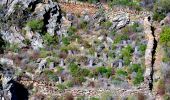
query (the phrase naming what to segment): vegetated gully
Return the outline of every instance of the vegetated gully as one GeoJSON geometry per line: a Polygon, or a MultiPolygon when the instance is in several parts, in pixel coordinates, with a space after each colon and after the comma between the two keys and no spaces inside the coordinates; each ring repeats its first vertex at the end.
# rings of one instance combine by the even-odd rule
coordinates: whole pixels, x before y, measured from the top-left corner
{"type": "Polygon", "coordinates": [[[149,88],[152,92],[153,86],[153,80],[154,70],[154,66],[155,60],[156,50],[158,42],[155,37],[155,27],[151,26],[152,35],[154,38],[153,46],[152,51],[152,55],[151,68],[150,79],[149,84],[149,88]]]}

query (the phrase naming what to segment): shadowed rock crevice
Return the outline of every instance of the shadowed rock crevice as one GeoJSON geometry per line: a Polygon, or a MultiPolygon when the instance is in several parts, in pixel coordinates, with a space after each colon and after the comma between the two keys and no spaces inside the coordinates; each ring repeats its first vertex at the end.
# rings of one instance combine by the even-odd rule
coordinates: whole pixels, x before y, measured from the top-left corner
{"type": "Polygon", "coordinates": [[[44,22],[43,33],[46,32],[47,32],[47,27],[45,26],[49,24],[48,20],[50,19],[50,14],[52,9],[50,8],[47,12],[45,9],[46,13],[42,16],[44,17],[43,22],[44,22]]]}
{"type": "Polygon", "coordinates": [[[6,43],[2,38],[0,34],[0,54],[3,54],[4,52],[4,48],[6,43]]]}
{"type": "Polygon", "coordinates": [[[32,2],[27,6],[31,8],[30,11],[34,12],[37,4],[41,3],[42,0],[37,0],[32,2]]]}
{"type": "Polygon", "coordinates": [[[11,100],[28,100],[28,96],[29,94],[27,89],[21,84],[17,82],[12,80],[11,83],[13,84],[10,90],[11,94],[12,92],[12,96],[11,100]]]}
{"type": "Polygon", "coordinates": [[[0,100],[28,100],[28,98],[29,94],[27,89],[21,84],[17,82],[13,79],[14,72],[13,68],[5,66],[6,65],[1,65],[0,63],[1,82],[2,81],[0,84],[0,100]]]}
{"type": "MultiPolygon", "coordinates": [[[[62,14],[61,15],[62,12],[60,8],[60,6],[58,12],[59,12],[59,16],[57,16],[57,23],[61,24],[62,14]]],[[[58,26],[56,30],[57,30],[58,32],[59,28],[58,26]]],[[[51,13],[57,13],[55,12],[57,11],[53,12],[51,13]]]]}
{"type": "Polygon", "coordinates": [[[150,79],[151,77],[149,85],[149,88],[152,92],[153,86],[153,82],[154,68],[153,69],[155,61],[155,56],[157,47],[157,43],[158,43],[156,39],[155,38],[155,29],[152,25],[151,28],[152,34],[154,38],[154,39],[152,53],[152,58],[151,65],[152,69],[151,67],[150,79]]]}

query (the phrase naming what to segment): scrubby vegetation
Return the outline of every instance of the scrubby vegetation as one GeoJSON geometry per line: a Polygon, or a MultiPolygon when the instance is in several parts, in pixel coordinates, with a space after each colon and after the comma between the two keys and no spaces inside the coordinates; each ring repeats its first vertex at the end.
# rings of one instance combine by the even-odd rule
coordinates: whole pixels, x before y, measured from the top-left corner
{"type": "Polygon", "coordinates": [[[160,42],[164,48],[165,52],[163,60],[165,62],[169,62],[170,58],[169,51],[168,49],[170,48],[169,42],[170,44],[170,30],[169,26],[165,26],[162,30],[161,34],[160,35],[160,42]]]}
{"type": "Polygon", "coordinates": [[[38,20],[34,19],[29,21],[28,21],[26,25],[28,26],[34,31],[42,32],[42,29],[44,25],[44,22],[41,20],[40,20],[36,19],[38,20]]]}
{"type": "Polygon", "coordinates": [[[153,19],[156,20],[161,21],[166,15],[170,10],[169,5],[170,7],[170,0],[157,0],[157,1],[154,6],[154,12],[153,19]]]}
{"type": "MultiPolygon", "coordinates": [[[[50,95],[61,95],[61,97],[57,97],[57,99],[68,100],[73,100],[75,97],[78,100],[102,100],[123,99],[119,97],[120,93],[126,94],[124,99],[131,100],[146,100],[145,96],[150,96],[150,91],[146,85],[153,84],[156,88],[155,92],[166,100],[170,99],[169,92],[170,90],[168,82],[170,81],[169,75],[170,71],[169,65],[170,61],[170,26],[163,26],[165,24],[159,23],[166,15],[170,11],[169,6],[169,0],[158,0],[154,1],[142,0],[79,0],[79,1],[94,3],[90,7],[87,3],[82,6],[81,3],[77,7],[75,2],[74,7],[70,7],[71,3],[60,3],[63,6],[77,9],[75,13],[67,12],[63,9],[63,13],[61,23],[54,22],[53,24],[61,24],[57,30],[52,34],[46,32],[48,25],[45,25],[44,20],[46,19],[39,19],[33,14],[34,18],[26,18],[20,26],[23,28],[11,26],[11,30],[7,36],[11,33],[16,33],[14,39],[18,40],[17,43],[6,43],[0,36],[0,53],[3,53],[5,48],[5,54],[2,54],[4,58],[8,58],[6,62],[3,58],[2,62],[9,63],[15,65],[17,80],[19,81],[25,78],[32,81],[31,85],[27,86],[30,90],[30,94],[39,93],[41,94],[36,94],[37,97],[44,98],[43,94],[47,93],[50,100],[53,96],[50,95]],[[147,55],[145,55],[148,49],[147,47],[150,42],[147,37],[145,22],[144,18],[152,15],[149,11],[153,11],[153,17],[154,21],[148,29],[151,27],[152,35],[156,42],[153,46],[158,45],[164,52],[157,51],[157,47],[152,49],[150,53],[152,57],[150,62],[152,67],[149,71],[154,70],[153,77],[151,72],[145,72],[145,68],[147,68],[146,62],[147,55]],[[83,7],[88,5],[88,6],[81,14],[77,15],[78,10],[82,9],[83,7]],[[144,77],[146,73],[150,75],[152,83],[148,83],[148,77],[144,77]],[[129,11],[127,17],[122,8],[128,9],[129,11]],[[120,8],[119,14],[114,11],[114,7],[120,8]],[[88,12],[88,8],[95,11],[94,15],[88,12]],[[162,70],[158,73],[162,75],[161,77],[158,75],[154,76],[157,70],[162,70]],[[157,30],[152,30],[152,26],[157,29],[157,25],[160,29],[157,30]],[[161,29],[161,24],[162,26],[162,30],[159,37],[159,32],[161,29]],[[39,84],[43,87],[39,88],[37,84],[39,84]],[[33,48],[37,45],[42,47],[33,48]],[[104,3],[103,8],[99,7],[104,3]],[[39,81],[42,83],[33,83],[39,81]],[[143,89],[146,92],[144,96],[143,89]],[[37,88],[32,86],[37,85],[37,88]],[[101,4],[97,2],[102,2],[101,4]],[[134,93],[136,94],[128,95],[134,93]],[[101,97],[98,96],[99,93],[101,97]],[[140,12],[140,10],[144,11],[140,12]],[[151,53],[155,52],[155,54],[151,53]]],[[[9,15],[9,26],[12,25],[19,24],[20,20],[14,23],[14,18],[11,19],[9,15]]],[[[21,5],[16,4],[15,8],[17,11],[21,10],[21,5]]],[[[4,26],[3,18],[0,18],[3,22],[0,27],[4,26]]],[[[31,8],[25,10],[27,14],[31,8]]],[[[25,16],[17,16],[17,17],[25,18],[25,16]]],[[[55,14],[55,11],[53,12],[51,7],[51,12],[55,14]]],[[[1,6],[0,8],[0,14],[1,12],[1,6]]]]}

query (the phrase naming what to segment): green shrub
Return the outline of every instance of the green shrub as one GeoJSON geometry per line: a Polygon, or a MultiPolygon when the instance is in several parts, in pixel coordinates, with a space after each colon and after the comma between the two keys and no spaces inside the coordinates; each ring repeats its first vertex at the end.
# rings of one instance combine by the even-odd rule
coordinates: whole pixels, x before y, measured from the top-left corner
{"type": "Polygon", "coordinates": [[[86,0],[90,3],[97,3],[99,1],[97,0],[86,0]]]}
{"type": "Polygon", "coordinates": [[[126,34],[117,34],[114,39],[114,43],[118,43],[122,41],[123,40],[127,40],[128,39],[128,35],[126,34]]]}
{"type": "Polygon", "coordinates": [[[67,87],[70,88],[68,87],[73,87],[73,82],[71,81],[67,81],[66,84],[67,87]]]}
{"type": "Polygon", "coordinates": [[[115,36],[116,34],[116,32],[114,30],[110,32],[110,35],[115,36]]]}
{"type": "Polygon", "coordinates": [[[63,84],[57,84],[56,86],[60,91],[64,91],[66,88],[67,87],[63,84]]]}
{"type": "Polygon", "coordinates": [[[55,69],[57,69],[57,73],[61,74],[64,69],[65,68],[59,66],[55,69]]]}
{"type": "Polygon", "coordinates": [[[111,4],[110,5],[111,7],[115,5],[118,5],[127,6],[137,10],[141,10],[141,8],[138,2],[130,0],[112,0],[111,4]]]}
{"type": "Polygon", "coordinates": [[[162,31],[160,35],[160,43],[166,46],[168,46],[168,45],[170,42],[170,27],[169,26],[165,26],[162,30],[162,31]]]}
{"type": "Polygon", "coordinates": [[[157,4],[158,2],[158,10],[159,8],[162,12],[162,13],[166,12],[164,13],[168,13],[170,10],[169,6],[170,8],[170,0],[158,0],[157,4]]]}
{"type": "Polygon", "coordinates": [[[143,53],[144,55],[147,45],[145,44],[140,44],[139,46],[139,50],[143,56],[143,53]]]}
{"type": "Polygon", "coordinates": [[[70,42],[68,38],[67,37],[63,37],[62,40],[63,44],[66,46],[70,44],[70,42]]]}
{"type": "Polygon", "coordinates": [[[28,26],[34,31],[36,31],[41,32],[43,28],[44,24],[43,20],[38,20],[35,19],[31,20],[27,22],[27,26],[28,26]]]}
{"type": "Polygon", "coordinates": [[[73,26],[72,26],[68,28],[68,32],[67,32],[69,36],[70,36],[74,35],[77,30],[77,28],[73,26]]]}
{"type": "Polygon", "coordinates": [[[170,7],[170,0],[157,0],[157,1],[154,6],[154,9],[153,13],[154,11],[153,19],[156,20],[161,21],[166,15],[170,10],[169,5],[170,7]]]}
{"type": "Polygon", "coordinates": [[[124,56],[132,56],[133,50],[133,49],[129,44],[128,46],[122,49],[121,54],[124,56]]]}
{"type": "Polygon", "coordinates": [[[108,21],[104,21],[106,22],[102,22],[101,25],[102,26],[105,28],[108,28],[112,26],[112,22],[108,21]]]}
{"type": "Polygon", "coordinates": [[[80,28],[86,31],[87,30],[88,22],[84,21],[83,21],[81,22],[80,23],[80,28]]]}
{"type": "Polygon", "coordinates": [[[128,46],[122,49],[121,54],[124,61],[125,65],[129,65],[130,64],[133,51],[133,49],[129,44],[128,46]]]}
{"type": "Polygon", "coordinates": [[[49,77],[47,78],[51,81],[57,82],[58,81],[58,77],[53,71],[49,70],[45,70],[43,73],[49,77]]]}
{"type": "Polygon", "coordinates": [[[165,94],[163,97],[164,99],[162,100],[170,100],[170,95],[169,94],[165,94]]]}
{"type": "Polygon", "coordinates": [[[133,64],[129,67],[128,71],[131,72],[139,72],[137,71],[142,69],[141,68],[140,64],[133,64]]]}
{"type": "Polygon", "coordinates": [[[127,72],[122,69],[118,69],[117,71],[116,69],[116,76],[119,76],[117,77],[121,76],[120,77],[125,76],[129,75],[127,73],[127,72]]]}
{"type": "Polygon", "coordinates": [[[103,67],[97,67],[96,70],[96,74],[100,74],[108,78],[111,76],[112,72],[112,68],[108,67],[101,66],[103,67]]]}
{"type": "Polygon", "coordinates": [[[165,28],[164,26],[160,35],[160,44],[163,45],[165,53],[164,51],[164,54],[163,62],[169,62],[170,58],[169,52],[170,44],[170,27],[169,26],[165,26],[165,28]]]}
{"type": "Polygon", "coordinates": [[[31,41],[29,39],[25,39],[24,41],[23,39],[23,43],[27,45],[31,45],[31,41]]]}
{"type": "Polygon", "coordinates": [[[100,99],[95,97],[91,97],[90,100],[100,100],[100,99]]]}
{"type": "Polygon", "coordinates": [[[58,42],[58,37],[54,35],[55,36],[52,36],[48,33],[46,33],[43,37],[44,43],[48,45],[56,45],[58,42]]]}
{"type": "Polygon", "coordinates": [[[134,85],[138,85],[145,80],[144,79],[144,78],[142,69],[141,69],[139,70],[138,70],[137,74],[134,79],[133,82],[134,85]]]}
{"type": "Polygon", "coordinates": [[[69,70],[74,79],[74,84],[76,84],[81,85],[83,81],[84,82],[85,81],[85,77],[87,77],[90,73],[90,71],[89,70],[84,68],[80,68],[77,64],[73,63],[72,62],[69,66],[69,70]]]}
{"type": "Polygon", "coordinates": [[[79,96],[75,99],[78,100],[85,100],[85,96],[79,96]]]}
{"type": "Polygon", "coordinates": [[[6,45],[6,49],[13,52],[17,53],[20,52],[21,49],[19,48],[18,44],[13,44],[7,43],[6,45]]]}
{"type": "Polygon", "coordinates": [[[154,12],[153,15],[153,20],[158,21],[160,21],[164,19],[165,18],[165,14],[160,13],[158,12],[154,12]]]}

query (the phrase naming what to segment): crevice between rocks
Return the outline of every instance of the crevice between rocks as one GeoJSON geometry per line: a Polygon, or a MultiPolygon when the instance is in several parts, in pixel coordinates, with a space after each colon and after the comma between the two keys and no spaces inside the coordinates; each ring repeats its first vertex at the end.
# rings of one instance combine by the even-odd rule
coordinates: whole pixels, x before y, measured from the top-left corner
{"type": "Polygon", "coordinates": [[[149,88],[152,92],[153,86],[153,80],[154,70],[155,56],[156,52],[157,44],[158,43],[155,37],[155,29],[152,25],[151,27],[152,35],[154,39],[152,51],[152,55],[151,68],[150,79],[149,84],[149,88]]]}
{"type": "Polygon", "coordinates": [[[48,10],[44,10],[47,12],[42,16],[44,17],[43,22],[44,22],[43,33],[47,32],[47,27],[45,26],[49,24],[48,20],[50,19],[50,14],[52,9],[51,8],[47,11],[48,10]]]}
{"type": "Polygon", "coordinates": [[[29,10],[32,12],[34,12],[35,9],[37,4],[41,3],[41,0],[37,0],[33,2],[32,2],[27,6],[32,9],[29,10]]]}

